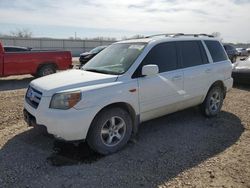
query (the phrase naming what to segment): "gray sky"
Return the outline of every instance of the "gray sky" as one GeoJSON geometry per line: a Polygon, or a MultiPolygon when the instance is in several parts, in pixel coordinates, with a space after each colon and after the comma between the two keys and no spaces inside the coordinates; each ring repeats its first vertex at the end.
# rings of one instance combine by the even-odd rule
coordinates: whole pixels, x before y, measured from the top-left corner
{"type": "Polygon", "coordinates": [[[181,33],[211,33],[216,31],[221,33],[225,42],[250,42],[250,0],[208,0],[204,1],[200,0],[106,0],[31,0],[0,0],[0,33],[4,34],[16,28],[29,28],[36,37],[46,37],[67,38],[74,35],[76,31],[78,37],[88,37],[103,36],[120,38],[124,36],[131,36],[137,34],[141,34],[145,35],[159,33],[170,33],[174,32],[181,33]]]}

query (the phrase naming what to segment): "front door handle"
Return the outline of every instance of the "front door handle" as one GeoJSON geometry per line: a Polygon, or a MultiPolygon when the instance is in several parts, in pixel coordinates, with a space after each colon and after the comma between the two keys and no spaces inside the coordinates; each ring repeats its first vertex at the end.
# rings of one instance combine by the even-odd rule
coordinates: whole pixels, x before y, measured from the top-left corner
{"type": "Polygon", "coordinates": [[[178,80],[179,80],[183,77],[181,75],[177,75],[173,77],[172,78],[173,81],[178,80]]]}

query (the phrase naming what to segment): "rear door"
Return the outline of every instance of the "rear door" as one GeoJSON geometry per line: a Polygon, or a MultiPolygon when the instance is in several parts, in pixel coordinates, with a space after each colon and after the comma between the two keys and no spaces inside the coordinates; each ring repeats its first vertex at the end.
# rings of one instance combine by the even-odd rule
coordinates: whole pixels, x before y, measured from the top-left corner
{"type": "Polygon", "coordinates": [[[180,67],[178,61],[177,50],[175,42],[165,42],[167,43],[162,43],[155,46],[151,50],[147,55],[138,69],[140,72],[143,65],[152,64],[158,65],[159,69],[159,74],[151,76],[138,77],[139,93],[139,100],[141,115],[141,120],[144,121],[150,119],[178,110],[178,103],[182,100],[183,90],[183,72],[179,69],[180,67]]]}
{"type": "Polygon", "coordinates": [[[211,63],[209,63],[207,55],[202,42],[200,41],[179,41],[181,42],[177,42],[178,48],[180,52],[181,56],[181,65],[183,69],[184,83],[184,89],[185,93],[184,98],[185,101],[182,104],[182,108],[184,108],[195,105],[201,103],[201,101],[206,93],[208,88],[209,88],[210,82],[210,77],[212,76],[213,68],[211,63]]]}

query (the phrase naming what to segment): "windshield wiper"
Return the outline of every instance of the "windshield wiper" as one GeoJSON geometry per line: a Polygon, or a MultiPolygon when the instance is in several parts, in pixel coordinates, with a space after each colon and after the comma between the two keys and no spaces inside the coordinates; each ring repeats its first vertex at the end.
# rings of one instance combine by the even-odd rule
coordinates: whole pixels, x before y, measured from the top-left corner
{"type": "Polygon", "coordinates": [[[102,70],[94,69],[90,69],[92,68],[88,69],[83,69],[83,70],[92,72],[103,73],[103,71],[102,70]]]}
{"type": "Polygon", "coordinates": [[[97,69],[91,68],[87,69],[83,69],[83,70],[93,72],[107,74],[111,74],[116,75],[116,73],[111,71],[97,69]]]}

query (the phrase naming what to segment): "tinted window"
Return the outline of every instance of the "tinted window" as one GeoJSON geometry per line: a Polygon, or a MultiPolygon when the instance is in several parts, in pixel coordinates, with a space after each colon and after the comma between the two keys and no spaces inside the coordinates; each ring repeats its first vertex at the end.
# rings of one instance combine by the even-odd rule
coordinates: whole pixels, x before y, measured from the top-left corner
{"type": "Polygon", "coordinates": [[[218,41],[205,41],[205,43],[211,55],[214,62],[217,62],[227,60],[228,58],[223,49],[221,45],[218,41]]]}
{"type": "Polygon", "coordinates": [[[184,68],[186,67],[190,67],[199,65],[203,64],[208,63],[207,57],[201,42],[199,41],[181,41],[183,42],[178,42],[178,45],[180,49],[182,56],[182,64],[184,68]]]}
{"type": "Polygon", "coordinates": [[[198,42],[199,45],[202,58],[203,64],[205,64],[209,63],[208,59],[207,54],[201,41],[198,42]]]}
{"type": "Polygon", "coordinates": [[[164,72],[173,70],[177,69],[177,55],[176,46],[174,42],[167,42],[169,43],[165,43],[159,44],[152,48],[143,61],[142,65],[153,64],[154,64],[158,65],[159,69],[159,72],[164,72]]]}

